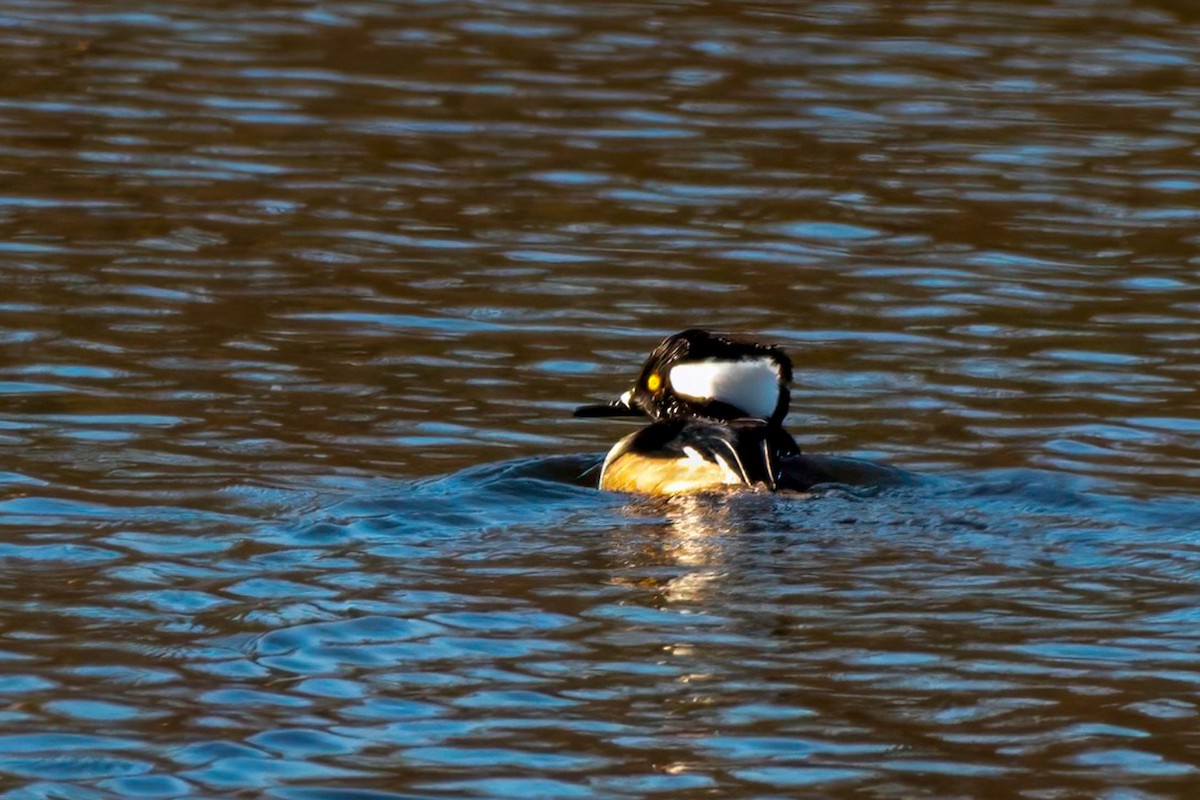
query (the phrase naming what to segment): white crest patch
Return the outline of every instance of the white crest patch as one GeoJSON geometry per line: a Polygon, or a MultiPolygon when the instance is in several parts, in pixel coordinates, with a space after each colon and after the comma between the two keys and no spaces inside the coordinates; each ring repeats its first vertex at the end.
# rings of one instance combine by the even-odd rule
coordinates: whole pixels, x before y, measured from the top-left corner
{"type": "Polygon", "coordinates": [[[772,416],[779,401],[781,378],[779,366],[774,360],[767,358],[720,360],[713,359],[675,364],[670,370],[669,376],[671,387],[679,395],[692,400],[716,400],[733,406],[745,412],[747,416],[767,420],[772,416]]]}

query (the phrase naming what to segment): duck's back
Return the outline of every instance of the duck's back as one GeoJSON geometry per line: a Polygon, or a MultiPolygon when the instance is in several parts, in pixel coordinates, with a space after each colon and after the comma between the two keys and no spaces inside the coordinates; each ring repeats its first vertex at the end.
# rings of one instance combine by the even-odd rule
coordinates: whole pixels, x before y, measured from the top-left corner
{"type": "Polygon", "coordinates": [[[654,423],[620,440],[609,452],[602,467],[599,485],[601,489],[656,495],[681,494],[739,485],[778,488],[779,470],[784,460],[799,456],[799,450],[791,436],[779,427],[757,420],[715,421],[696,418],[680,418],[654,423]]]}

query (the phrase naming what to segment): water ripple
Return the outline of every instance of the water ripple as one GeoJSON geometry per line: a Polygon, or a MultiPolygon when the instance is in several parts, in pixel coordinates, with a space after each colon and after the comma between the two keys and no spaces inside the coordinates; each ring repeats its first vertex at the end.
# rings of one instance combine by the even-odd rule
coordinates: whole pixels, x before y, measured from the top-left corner
{"type": "Polygon", "coordinates": [[[751,5],[360,2],[320,8],[244,3],[233,16],[184,0],[137,11],[7,0],[0,15],[0,154],[10,189],[0,196],[0,441],[8,457],[0,476],[3,635],[0,648],[0,771],[12,796],[117,797],[252,794],[301,800],[353,797],[640,797],[648,794],[926,796],[1183,796],[1195,781],[1197,401],[1195,85],[1200,18],[1182,3],[820,3],[794,9],[751,5]],[[637,501],[592,490],[599,455],[628,428],[570,418],[573,406],[626,389],[646,351],[666,333],[696,324],[755,333],[786,345],[797,365],[790,426],[806,450],[893,462],[908,471],[900,486],[828,487],[811,496],[637,501]]]}

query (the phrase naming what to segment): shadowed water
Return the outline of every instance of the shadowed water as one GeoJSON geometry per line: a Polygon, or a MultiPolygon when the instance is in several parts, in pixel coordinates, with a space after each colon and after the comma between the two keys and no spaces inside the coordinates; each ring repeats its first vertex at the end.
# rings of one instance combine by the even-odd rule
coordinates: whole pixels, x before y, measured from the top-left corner
{"type": "Polygon", "coordinates": [[[404,797],[1182,797],[1197,783],[1199,449],[1197,248],[1200,15],[1187,3],[1122,0],[909,4],[291,3],[98,5],[0,0],[0,796],[18,798],[262,796],[301,800],[404,797]],[[758,493],[652,501],[595,492],[593,466],[628,425],[571,418],[571,408],[622,392],[660,337],[691,325],[749,332],[787,347],[797,366],[789,426],[806,451],[897,465],[893,477],[788,496],[758,493]]]}

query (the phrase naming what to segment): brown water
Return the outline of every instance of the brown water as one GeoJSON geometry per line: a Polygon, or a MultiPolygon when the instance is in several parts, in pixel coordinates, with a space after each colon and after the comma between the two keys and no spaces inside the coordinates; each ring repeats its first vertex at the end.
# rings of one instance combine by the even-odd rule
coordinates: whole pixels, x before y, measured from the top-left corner
{"type": "Polygon", "coordinates": [[[262,796],[295,800],[420,797],[1184,797],[1200,786],[1200,503],[1200,395],[1200,9],[1178,1],[708,3],[99,3],[0,0],[0,738],[0,794],[16,798],[262,796]],[[621,392],[658,338],[689,325],[752,332],[790,347],[798,372],[791,426],[806,449],[890,462],[921,476],[908,488],[828,488],[809,500],[755,495],[654,504],[596,492],[575,480],[627,427],[569,417],[573,406],[621,392]]]}

